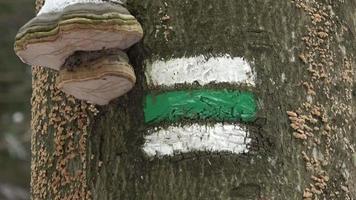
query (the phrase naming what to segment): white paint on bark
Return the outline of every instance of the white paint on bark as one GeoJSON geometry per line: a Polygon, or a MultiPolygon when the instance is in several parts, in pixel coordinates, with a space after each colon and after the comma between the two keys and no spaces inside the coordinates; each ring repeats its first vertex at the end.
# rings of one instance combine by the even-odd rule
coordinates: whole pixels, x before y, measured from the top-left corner
{"type": "Polygon", "coordinates": [[[173,86],[176,84],[187,84],[198,83],[201,85],[212,83],[248,84],[246,85],[255,86],[255,79],[256,77],[249,63],[244,59],[240,57],[231,57],[230,55],[226,55],[218,57],[206,58],[202,55],[195,57],[188,57],[178,58],[166,61],[157,61],[147,65],[146,74],[147,81],[149,86],[173,86]]]}
{"type": "Polygon", "coordinates": [[[71,5],[82,3],[92,3],[99,4],[111,2],[118,3],[122,4],[122,0],[107,0],[109,1],[101,0],[46,0],[43,6],[39,12],[38,15],[46,13],[52,13],[59,12],[63,11],[63,9],[71,5]]]}
{"type": "Polygon", "coordinates": [[[171,126],[165,129],[150,131],[149,135],[145,136],[146,141],[143,147],[143,151],[150,157],[157,156],[172,156],[178,153],[185,153],[193,151],[223,152],[229,152],[235,154],[245,153],[248,152],[248,147],[251,140],[246,129],[236,125],[218,123],[212,126],[195,124],[180,127],[176,126],[171,126]]]}

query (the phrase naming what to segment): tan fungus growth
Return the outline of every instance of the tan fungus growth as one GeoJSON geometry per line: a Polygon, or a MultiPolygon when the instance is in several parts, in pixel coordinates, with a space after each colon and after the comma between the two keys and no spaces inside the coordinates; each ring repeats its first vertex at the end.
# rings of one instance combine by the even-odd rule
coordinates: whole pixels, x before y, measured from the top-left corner
{"type": "Polygon", "coordinates": [[[168,7],[168,5],[165,1],[164,4],[164,9],[160,8],[159,13],[160,17],[161,16],[160,20],[160,24],[156,25],[156,31],[155,36],[156,38],[161,31],[166,42],[170,41],[169,40],[170,35],[173,33],[173,27],[169,25],[171,20],[172,20],[172,17],[169,16],[165,13],[167,12],[166,10],[168,7]]]}
{"type": "MultiPolygon", "coordinates": [[[[349,113],[350,105],[340,106],[344,104],[340,102],[339,106],[333,107],[329,106],[339,103],[337,95],[331,92],[332,83],[340,82],[341,79],[344,83],[349,83],[348,88],[352,85],[353,71],[349,59],[345,58],[344,65],[340,67],[342,72],[336,72],[336,53],[330,48],[331,44],[336,42],[334,34],[337,34],[337,25],[338,21],[332,10],[332,6],[325,3],[321,3],[316,0],[309,1],[303,0],[296,0],[291,1],[311,17],[311,24],[306,27],[307,32],[302,39],[306,47],[304,51],[299,54],[300,60],[307,66],[306,69],[310,74],[311,81],[307,79],[301,83],[305,89],[307,94],[318,98],[310,100],[306,100],[298,109],[298,114],[296,117],[293,111],[288,111],[287,114],[291,122],[290,126],[293,130],[293,136],[304,141],[305,151],[302,151],[302,157],[305,162],[307,170],[312,173],[310,178],[311,184],[304,189],[303,197],[305,200],[320,199],[320,198],[333,199],[335,194],[339,195],[341,192],[348,193],[345,187],[340,190],[333,193],[328,197],[324,193],[328,186],[330,179],[327,171],[323,170],[328,164],[332,157],[333,147],[332,141],[335,136],[335,124],[331,124],[329,118],[335,118],[337,114],[344,115],[345,119],[345,124],[349,123],[347,119],[349,113]],[[317,149],[323,156],[323,158],[314,158],[311,149],[317,149]],[[327,101],[322,103],[317,101],[321,97],[326,97],[327,101]],[[300,120],[301,117],[304,121],[300,120]]],[[[351,99],[350,90],[346,89],[344,94],[347,99],[351,99]]],[[[337,190],[341,188],[334,188],[337,190]]]]}
{"type": "Polygon", "coordinates": [[[87,183],[87,176],[86,172],[87,160],[87,154],[86,150],[89,127],[91,115],[95,115],[98,111],[92,106],[81,101],[77,101],[72,97],[66,96],[54,86],[56,81],[56,75],[47,70],[40,67],[33,67],[32,124],[32,150],[31,181],[32,199],[52,199],[56,200],[69,199],[75,199],[79,200],[86,199],[91,199],[91,193],[87,183]],[[73,168],[72,161],[80,166],[73,168]]]}

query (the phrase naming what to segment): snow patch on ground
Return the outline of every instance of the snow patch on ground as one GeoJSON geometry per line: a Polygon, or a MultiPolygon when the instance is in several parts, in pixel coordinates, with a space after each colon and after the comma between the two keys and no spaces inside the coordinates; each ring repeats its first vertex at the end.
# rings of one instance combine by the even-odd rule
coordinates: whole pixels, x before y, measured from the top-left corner
{"type": "Polygon", "coordinates": [[[191,84],[196,82],[202,85],[213,83],[248,84],[246,85],[255,86],[255,80],[256,76],[253,71],[249,63],[244,58],[238,57],[231,57],[230,55],[226,55],[219,57],[214,57],[206,59],[203,55],[195,57],[189,57],[177,58],[166,61],[156,61],[151,64],[147,65],[146,75],[147,81],[149,86],[158,86],[162,85],[169,86],[173,86],[176,84],[182,84],[184,83],[191,84]]]}
{"type": "Polygon", "coordinates": [[[248,152],[248,147],[251,140],[246,129],[236,125],[218,123],[212,126],[195,124],[180,127],[176,126],[171,126],[166,129],[162,129],[157,131],[150,131],[149,135],[145,136],[146,141],[143,147],[143,151],[150,157],[157,156],[172,156],[178,153],[185,153],[193,151],[223,152],[228,152],[236,154],[244,153],[248,152]]]}

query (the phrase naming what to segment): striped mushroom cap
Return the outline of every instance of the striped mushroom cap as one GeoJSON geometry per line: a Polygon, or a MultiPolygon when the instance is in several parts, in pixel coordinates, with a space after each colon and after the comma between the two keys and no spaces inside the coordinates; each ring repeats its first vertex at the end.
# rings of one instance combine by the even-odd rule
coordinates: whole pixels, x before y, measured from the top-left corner
{"type": "Polygon", "coordinates": [[[16,36],[15,47],[15,51],[22,61],[30,65],[43,66],[58,70],[63,64],[68,56],[72,55],[75,51],[91,51],[114,48],[126,49],[139,41],[143,36],[143,31],[141,26],[134,16],[131,15],[128,10],[116,1],[92,0],[47,0],[37,16],[22,27],[16,36]]]}
{"type": "Polygon", "coordinates": [[[103,50],[104,51],[84,52],[77,52],[67,59],[64,68],[60,69],[59,73],[58,88],[68,94],[72,95],[78,99],[85,100],[91,103],[102,105],[106,105],[112,100],[126,93],[132,89],[136,81],[135,74],[133,68],[129,65],[126,53],[118,50],[111,51],[103,50]]]}

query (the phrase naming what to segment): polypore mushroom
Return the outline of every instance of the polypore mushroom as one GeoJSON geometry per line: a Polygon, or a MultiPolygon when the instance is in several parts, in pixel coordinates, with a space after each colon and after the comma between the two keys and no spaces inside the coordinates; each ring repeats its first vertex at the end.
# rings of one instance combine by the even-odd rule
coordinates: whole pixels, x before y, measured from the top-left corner
{"type": "Polygon", "coordinates": [[[103,0],[46,0],[44,5],[36,17],[30,21],[20,29],[16,37],[15,48],[16,54],[27,64],[39,66],[43,66],[58,70],[64,63],[66,59],[76,51],[91,51],[114,48],[125,49],[137,42],[142,38],[143,34],[142,28],[138,21],[130,14],[128,10],[121,5],[120,1],[111,0],[107,1],[103,0]]]}
{"type": "Polygon", "coordinates": [[[87,100],[88,102],[100,105],[107,105],[111,100],[124,94],[131,90],[137,80],[133,69],[129,64],[127,54],[118,50],[101,50],[103,51],[87,52],[77,52],[68,58],[62,69],[60,69],[59,74],[58,88],[68,94],[72,95],[78,99],[87,100]]]}

